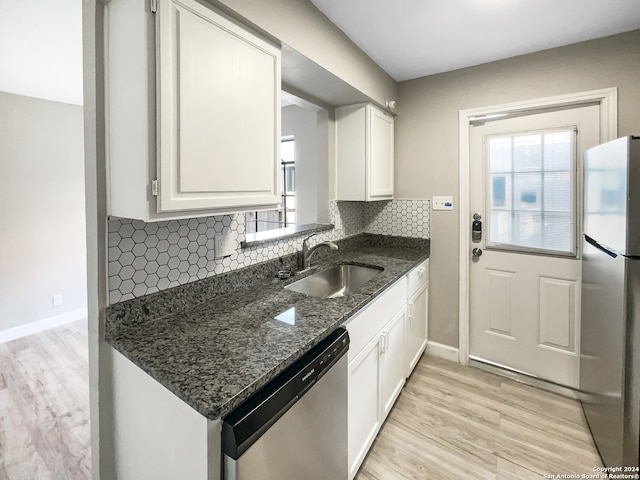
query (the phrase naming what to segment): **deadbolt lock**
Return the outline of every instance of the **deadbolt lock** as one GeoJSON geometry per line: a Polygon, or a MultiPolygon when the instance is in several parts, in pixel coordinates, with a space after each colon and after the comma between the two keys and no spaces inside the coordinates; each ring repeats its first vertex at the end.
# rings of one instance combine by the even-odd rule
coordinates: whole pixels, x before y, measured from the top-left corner
{"type": "Polygon", "coordinates": [[[475,242],[480,242],[482,238],[482,228],[481,215],[477,213],[476,212],[473,216],[474,219],[472,223],[472,241],[475,242]]]}

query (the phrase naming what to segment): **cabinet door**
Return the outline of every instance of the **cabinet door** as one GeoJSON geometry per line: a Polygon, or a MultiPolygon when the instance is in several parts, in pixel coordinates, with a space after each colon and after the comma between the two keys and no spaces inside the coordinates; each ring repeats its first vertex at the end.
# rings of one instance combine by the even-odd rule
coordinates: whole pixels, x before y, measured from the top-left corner
{"type": "Polygon", "coordinates": [[[380,415],[380,397],[379,393],[380,381],[380,368],[379,337],[375,336],[349,364],[348,395],[348,441],[349,479],[353,479],[376,436],[381,424],[380,415]]]}
{"type": "Polygon", "coordinates": [[[405,356],[405,330],[406,308],[402,307],[382,330],[380,342],[382,346],[381,350],[382,388],[382,421],[386,418],[394,403],[400,393],[405,382],[406,375],[405,356]]]}
{"type": "Polygon", "coordinates": [[[367,200],[385,199],[393,197],[394,184],[394,121],[392,116],[369,105],[370,113],[368,116],[368,132],[369,136],[368,141],[369,150],[368,154],[367,191],[367,200]]]}
{"type": "Polygon", "coordinates": [[[415,367],[426,347],[427,343],[428,311],[428,282],[424,287],[419,290],[408,302],[406,363],[406,376],[408,377],[415,367]]]}
{"type": "Polygon", "coordinates": [[[157,16],[157,67],[158,73],[157,134],[159,191],[158,210],[162,212],[184,210],[274,205],[278,203],[278,184],[280,120],[280,50],[274,46],[194,0],[159,0],[157,16]]]}

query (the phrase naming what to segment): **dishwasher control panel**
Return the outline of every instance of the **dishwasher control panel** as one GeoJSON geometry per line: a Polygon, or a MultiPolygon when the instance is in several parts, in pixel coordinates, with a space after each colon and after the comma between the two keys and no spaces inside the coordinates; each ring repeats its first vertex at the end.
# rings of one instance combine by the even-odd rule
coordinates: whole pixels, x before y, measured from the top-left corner
{"type": "Polygon", "coordinates": [[[222,432],[222,441],[223,453],[233,459],[237,459],[272,425],[312,388],[323,375],[331,369],[336,362],[345,355],[349,347],[349,336],[346,328],[340,327],[263,387],[223,419],[222,432]]]}

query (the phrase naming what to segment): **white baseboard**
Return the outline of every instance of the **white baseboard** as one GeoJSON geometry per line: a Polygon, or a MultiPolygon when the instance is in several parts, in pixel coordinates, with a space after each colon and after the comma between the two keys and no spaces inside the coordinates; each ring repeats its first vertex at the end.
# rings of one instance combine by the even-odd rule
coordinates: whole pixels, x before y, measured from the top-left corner
{"type": "Polygon", "coordinates": [[[44,319],[8,329],[0,332],[0,343],[3,343],[43,331],[65,324],[82,319],[87,317],[87,309],[86,308],[73,311],[60,315],[44,319]]]}
{"type": "Polygon", "coordinates": [[[458,348],[435,342],[429,341],[427,345],[426,351],[427,355],[444,359],[455,362],[459,362],[459,350],[458,348]]]}

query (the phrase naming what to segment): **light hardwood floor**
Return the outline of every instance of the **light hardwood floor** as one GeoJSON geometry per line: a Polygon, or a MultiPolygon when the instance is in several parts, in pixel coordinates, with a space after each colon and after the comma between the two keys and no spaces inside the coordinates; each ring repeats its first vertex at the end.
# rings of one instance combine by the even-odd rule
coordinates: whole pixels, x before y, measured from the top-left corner
{"type": "Polygon", "coordinates": [[[546,475],[594,473],[593,467],[602,465],[585,422],[579,402],[477,369],[431,357],[423,356],[382,428],[357,476],[356,480],[447,479],[455,480],[470,479],[542,479],[546,475]]]}
{"type": "MultiPolygon", "coordinates": [[[[546,475],[591,473],[593,467],[601,464],[585,423],[579,403],[484,371],[425,356],[421,360],[395,405],[359,472],[357,480],[402,480],[542,479],[546,475]]],[[[0,480],[84,480],[90,478],[90,453],[89,408],[86,322],[82,321],[0,345],[0,480]]]]}
{"type": "Polygon", "coordinates": [[[88,353],[86,320],[82,320],[0,345],[0,480],[83,480],[91,478],[88,371],[88,353]]]}

